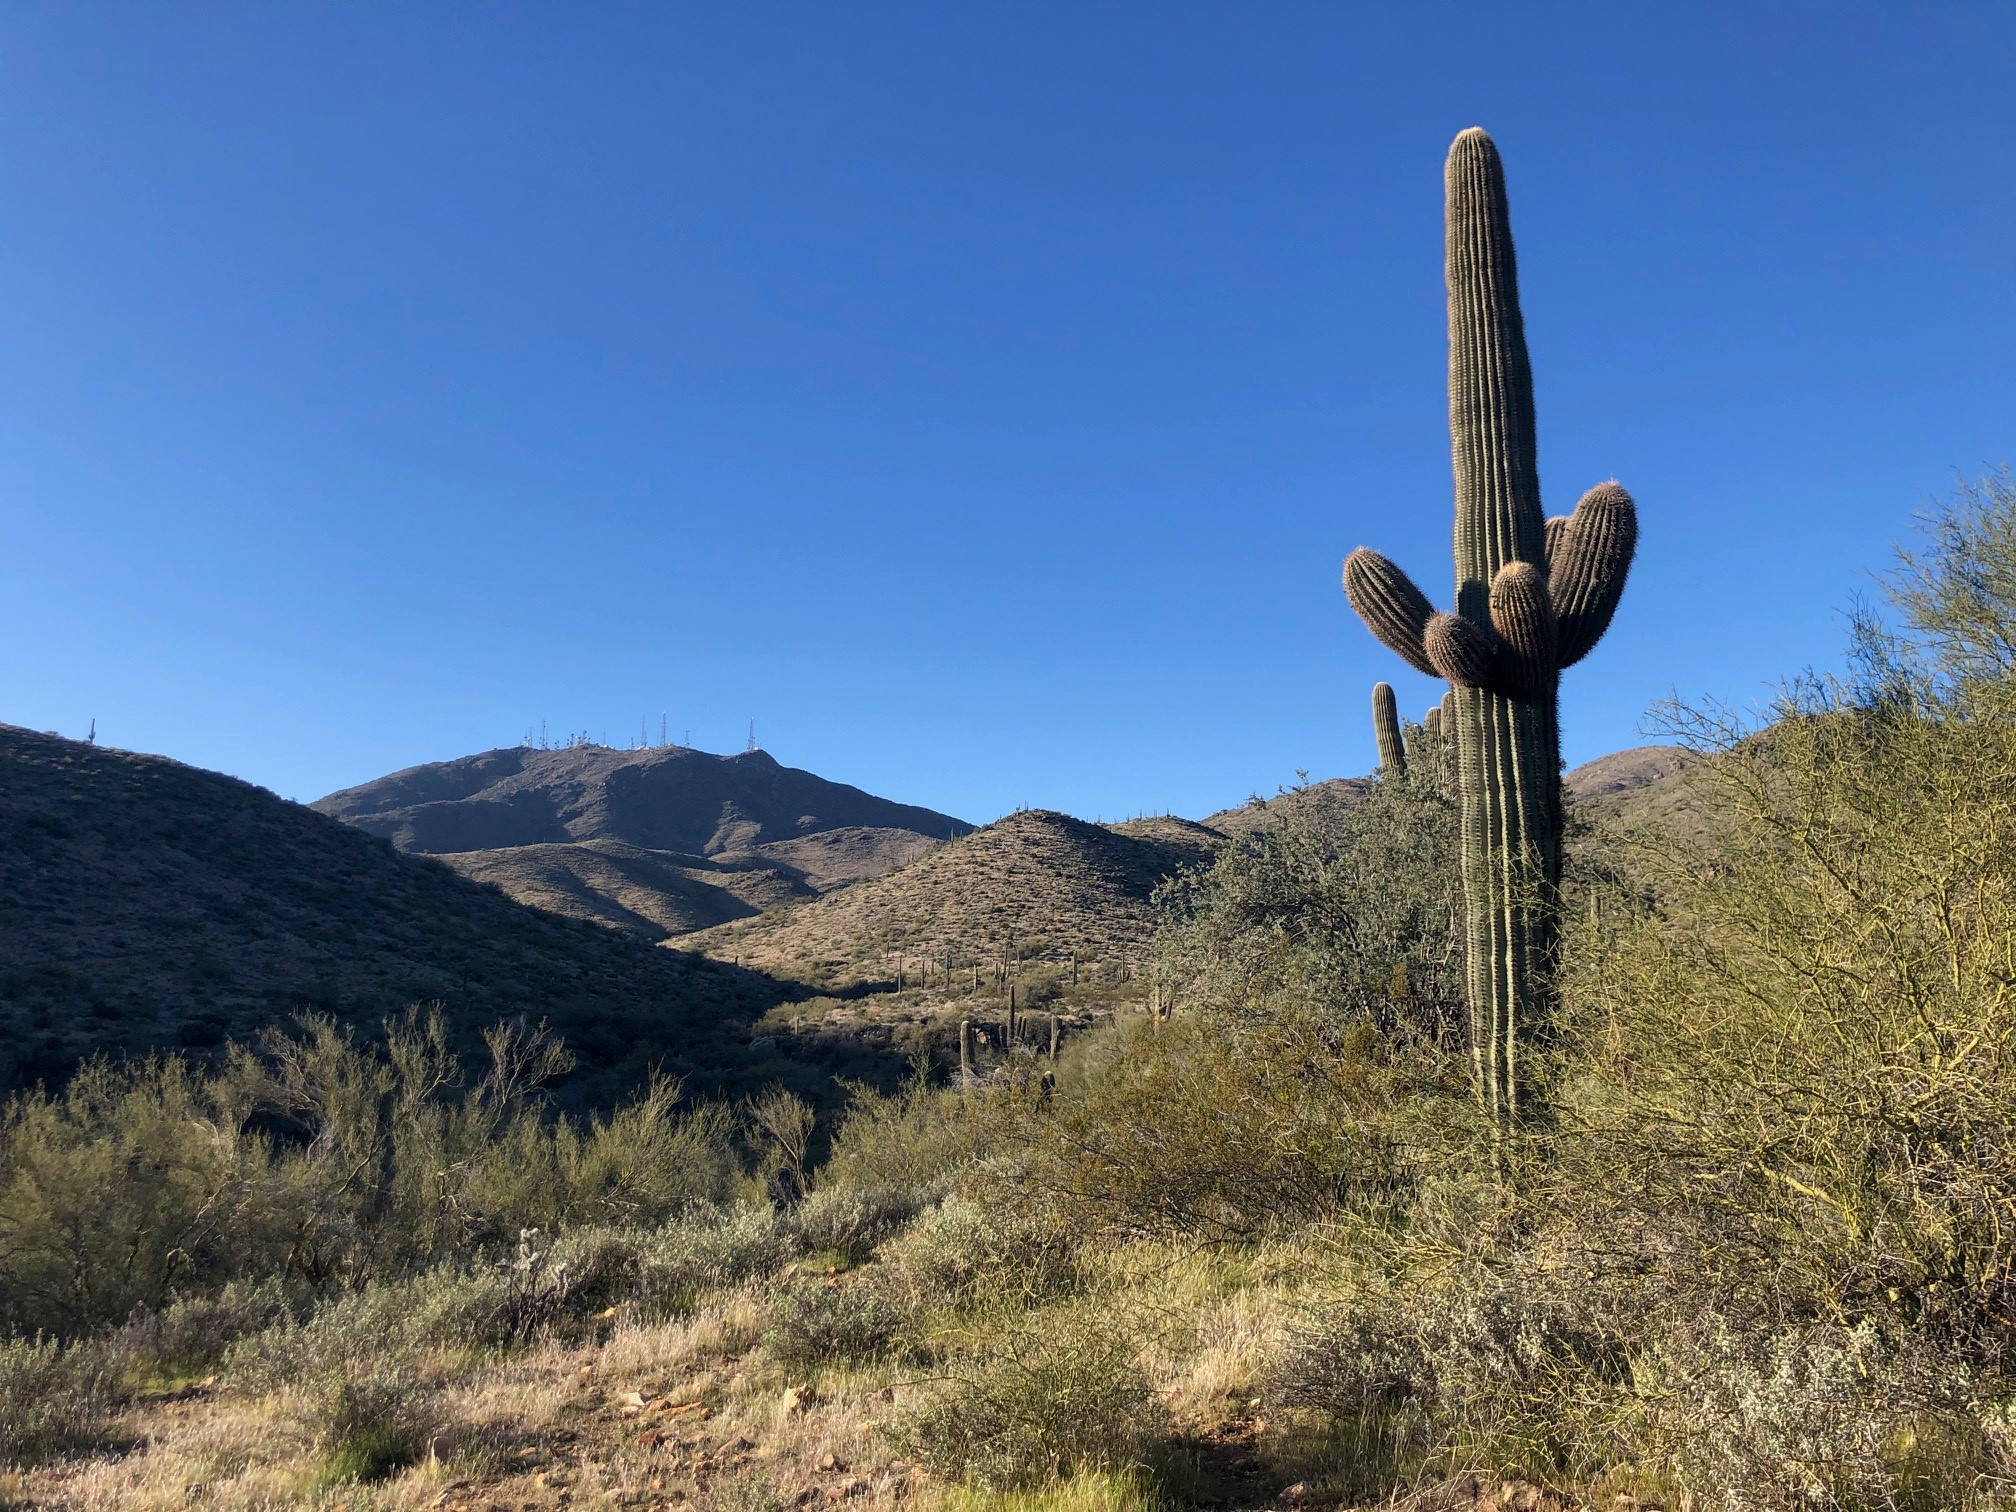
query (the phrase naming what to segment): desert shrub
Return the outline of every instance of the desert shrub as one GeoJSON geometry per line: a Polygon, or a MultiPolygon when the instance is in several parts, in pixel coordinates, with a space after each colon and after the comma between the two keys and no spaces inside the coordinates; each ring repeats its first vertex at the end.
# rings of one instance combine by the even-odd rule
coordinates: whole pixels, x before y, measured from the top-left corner
{"type": "Polygon", "coordinates": [[[633,1256],[627,1300],[646,1316],[671,1316],[689,1311],[699,1294],[774,1274],[798,1254],[798,1242],[790,1220],[767,1207],[747,1203],[723,1208],[697,1209],[684,1218],[629,1238],[633,1256]]]}
{"type": "Polygon", "coordinates": [[[31,1463],[63,1452],[92,1446],[99,1440],[116,1399],[112,1375],[97,1351],[87,1346],[66,1347],[50,1339],[0,1339],[0,1465],[31,1463]]]}
{"type": "Polygon", "coordinates": [[[0,1112],[0,1330],[47,1330],[68,1335],[128,1316],[138,1306],[164,1307],[174,1294],[281,1267],[286,1249],[264,1178],[268,1146],[246,1127],[255,1102],[241,1065],[205,1080],[175,1058],[119,1068],[96,1062],[83,1066],[60,1095],[20,1092],[0,1112]]]}
{"type": "Polygon", "coordinates": [[[1956,1361],[1996,1370],[2007,1364],[2016,1297],[2016,1015],[2006,973],[2016,954],[2016,726],[1946,717],[1930,705],[1861,707],[1823,688],[1792,701],[1766,735],[1728,744],[1706,767],[1724,827],[1691,847],[1674,843],[1641,867],[1657,884],[1657,907],[1580,942],[1567,993],[1576,1032],[1561,1099],[1562,1133],[1547,1146],[1562,1222],[1607,1239],[1601,1248],[1688,1313],[1708,1304],[1734,1324],[1770,1332],[1812,1319],[1875,1319],[1888,1331],[1940,1339],[1956,1361]]]}
{"type": "Polygon", "coordinates": [[[1567,1293],[1506,1277],[1470,1274],[1358,1292],[1323,1307],[1290,1330],[1268,1368],[1268,1388],[1283,1403],[1321,1409],[1361,1433],[1366,1465],[1391,1476],[1409,1464],[1466,1460],[1551,1475],[1596,1473],[1617,1445],[1615,1426],[1629,1388],[1631,1359],[1623,1338],[1607,1331],[1567,1293]]]}
{"type": "Polygon", "coordinates": [[[973,1169],[1000,1177],[988,1197],[1029,1207],[1069,1232],[1248,1240],[1351,1210],[1402,1206],[1419,1172],[1473,1157],[1476,1132],[1460,1042],[1457,882],[1451,803],[1427,781],[1373,783],[1349,800],[1331,804],[1291,793],[1270,810],[1269,824],[1163,887],[1155,972],[1174,1012],[1158,1022],[1129,1019],[1081,1038],[1050,1085],[1023,1077],[964,1100],[962,1124],[991,1161],[973,1169]]]}
{"type": "Polygon", "coordinates": [[[551,1245],[535,1230],[525,1230],[513,1252],[486,1263],[452,1262],[413,1276],[371,1285],[325,1300],[299,1319],[287,1314],[222,1351],[227,1376],[248,1389],[279,1389],[301,1373],[330,1376],[359,1374],[383,1362],[404,1360],[420,1347],[505,1347],[545,1333],[569,1337],[582,1331],[610,1292],[628,1292],[630,1280],[613,1278],[599,1267],[629,1261],[629,1246],[595,1245],[596,1261],[578,1272],[566,1255],[583,1253],[589,1245],[551,1245]]]}
{"type": "Polygon", "coordinates": [[[977,1153],[976,1132],[960,1115],[961,1098],[931,1082],[929,1063],[921,1059],[912,1063],[909,1076],[891,1093],[860,1083],[846,1084],[849,1095],[817,1182],[824,1191],[907,1191],[925,1204],[945,1194],[955,1173],[977,1153]]]}
{"type": "Polygon", "coordinates": [[[104,1340],[107,1360],[128,1377],[141,1380],[178,1380],[204,1375],[219,1365],[234,1344],[292,1316],[288,1296],[277,1278],[257,1282],[231,1281],[218,1294],[178,1297],[159,1310],[142,1307],[104,1340]]]}
{"type": "Polygon", "coordinates": [[[809,1162],[817,1116],[809,1103],[780,1084],[774,1084],[757,1096],[745,1099],[740,1108],[740,1118],[756,1157],[755,1176],[769,1200],[781,1207],[791,1207],[801,1200],[807,1189],[809,1162]]]}
{"type": "Polygon", "coordinates": [[[1246,1241],[1333,1216],[1346,1207],[1379,1207],[1401,1202],[1425,1162],[1445,1163],[1474,1127],[1462,1065],[1454,1056],[1424,1057],[1366,1023],[1309,1007],[1288,996],[1262,996],[1232,1012],[1203,1009],[1159,1023],[1128,1019],[1084,1037],[1052,1090],[1004,1087],[970,1100],[969,1117],[1003,1157],[973,1169],[967,1183],[993,1200],[1043,1212],[1061,1230],[1083,1234],[1187,1236],[1213,1241],[1246,1241]]]}
{"type": "Polygon", "coordinates": [[[1079,1280],[1074,1246],[1054,1228],[1013,1205],[985,1205],[965,1197],[953,1197],[922,1215],[908,1231],[885,1247],[881,1261],[885,1285],[897,1290],[914,1310],[946,1302],[969,1305],[984,1300],[1023,1309],[1069,1293],[1079,1280]]]}
{"type": "Polygon", "coordinates": [[[911,1318],[905,1308],[886,1290],[867,1279],[834,1285],[806,1283],[781,1289],[770,1299],[762,1341],[773,1357],[788,1367],[814,1367],[830,1364],[855,1364],[898,1353],[911,1318]]]}
{"type": "Polygon", "coordinates": [[[1423,768],[1420,780],[1372,780],[1350,797],[1324,802],[1310,789],[1291,790],[1268,806],[1266,822],[1219,852],[1209,864],[1179,873],[1157,891],[1166,924],[1156,939],[1156,971],[1172,992],[1177,1011],[1211,1011],[1238,1016],[1259,999],[1274,1003],[1278,1012],[1300,1008],[1370,1025],[1387,1038],[1417,1039],[1442,1049],[1459,1046],[1463,1034],[1461,896],[1455,805],[1423,768]]]}
{"type": "Polygon", "coordinates": [[[1139,1362],[1140,1331],[1125,1319],[1079,1310],[1035,1315],[975,1353],[950,1359],[939,1382],[921,1401],[898,1415],[892,1432],[915,1457],[942,1475],[965,1477],[991,1487],[1022,1486],[1075,1471],[1117,1469],[1139,1464],[1165,1423],[1165,1414],[1139,1362]]]}
{"type": "Polygon", "coordinates": [[[264,1329],[240,1339],[224,1351],[222,1373],[230,1384],[253,1393],[288,1389],[303,1379],[366,1374],[376,1364],[408,1358],[420,1340],[446,1320],[451,1328],[464,1320],[469,1309],[464,1276],[443,1272],[414,1278],[397,1286],[372,1287],[325,1301],[301,1318],[284,1316],[264,1329]]]}
{"type": "Polygon", "coordinates": [[[441,1425],[441,1415],[433,1394],[408,1364],[393,1361],[361,1372],[333,1370],[313,1380],[303,1391],[302,1420],[314,1435],[324,1483],[365,1482],[381,1479],[421,1459],[441,1425]]]}
{"type": "Polygon", "coordinates": [[[1815,1506],[1853,1508],[1952,1508],[1970,1505],[1991,1459],[1985,1434],[1969,1406],[1966,1377],[1946,1362],[1885,1340],[1873,1323],[1811,1325],[1763,1335],[1735,1330],[1711,1316],[1671,1330],[1655,1343],[1647,1426],[1651,1439],[1665,1448],[1678,1480],[1702,1507],[1732,1512],[1815,1506]]]}
{"type": "Polygon", "coordinates": [[[801,1247],[807,1252],[837,1253],[855,1264],[867,1258],[880,1245],[900,1231],[916,1216],[921,1203],[911,1190],[886,1188],[859,1190],[820,1187],[794,1211],[793,1221],[801,1247]]]}
{"type": "Polygon", "coordinates": [[[207,1074],[173,1057],[125,1067],[86,1065],[60,1095],[20,1093],[0,1109],[0,1328],[72,1334],[269,1277],[311,1294],[332,1294],[508,1249],[521,1229],[660,1224],[693,1206],[727,1199],[743,1180],[730,1113],[718,1107],[684,1108],[677,1085],[659,1080],[616,1111],[581,1122],[549,1115],[539,1088],[569,1064],[564,1050],[542,1033],[502,1025],[488,1036],[489,1068],[468,1082],[438,1016],[414,1012],[390,1027],[382,1044],[363,1044],[325,1018],[303,1018],[292,1033],[268,1032],[256,1049],[234,1048],[207,1074]]]}

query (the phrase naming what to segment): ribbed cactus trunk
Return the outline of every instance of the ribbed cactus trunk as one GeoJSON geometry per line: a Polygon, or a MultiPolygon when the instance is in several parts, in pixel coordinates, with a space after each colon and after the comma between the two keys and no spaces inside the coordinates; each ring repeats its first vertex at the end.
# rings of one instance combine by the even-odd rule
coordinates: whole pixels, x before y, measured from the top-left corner
{"type": "MultiPolygon", "coordinates": [[[[1516,1114],[1519,1100],[1518,1030],[1540,1019],[1553,955],[1553,896],[1560,870],[1558,677],[1543,677],[1515,689],[1457,686],[1456,711],[1466,917],[1466,981],[1473,1015],[1472,1056],[1488,1110],[1501,1118],[1516,1114]]],[[[1516,270],[1503,173],[1494,145],[1480,132],[1458,137],[1447,164],[1446,258],[1450,344],[1449,404],[1456,502],[1454,539],[1457,614],[1480,627],[1492,626],[1492,587],[1508,565],[1544,563],[1544,515],[1540,503],[1531,372],[1516,293],[1516,270]]]]}
{"type": "Polygon", "coordinates": [[[1380,775],[1390,778],[1405,778],[1407,770],[1407,762],[1398,712],[1396,695],[1390,684],[1382,681],[1374,685],[1372,696],[1373,723],[1380,775]]]}
{"type": "Polygon", "coordinates": [[[1389,560],[1361,547],[1345,563],[1345,586],[1354,607],[1379,639],[1419,670],[1451,682],[1441,722],[1454,739],[1461,804],[1461,849],[1466,909],[1466,982],[1479,1098],[1501,1126],[1518,1116],[1522,1100],[1521,1044],[1544,1015],[1551,990],[1561,859],[1562,818],[1557,707],[1560,670],[1587,655],[1614,614],[1635,545],[1635,506],[1621,487],[1604,483],[1584,496],[1571,518],[1546,519],[1541,510],[1531,376],[1516,291],[1516,270],[1501,160],[1488,135],[1474,128],[1455,139],[1446,168],[1446,258],[1450,343],[1450,421],[1455,484],[1456,613],[1442,615],[1389,560]]]}

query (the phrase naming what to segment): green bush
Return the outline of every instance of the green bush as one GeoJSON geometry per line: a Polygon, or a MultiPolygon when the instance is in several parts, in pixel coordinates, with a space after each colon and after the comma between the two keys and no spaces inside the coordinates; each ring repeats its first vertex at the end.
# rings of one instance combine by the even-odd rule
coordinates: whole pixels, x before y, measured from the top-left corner
{"type": "Polygon", "coordinates": [[[907,1232],[887,1245],[882,1252],[883,1284],[905,1296],[914,1311],[950,1302],[967,1306],[989,1301],[1023,1309],[1070,1293],[1078,1282],[1077,1259],[1070,1242],[1036,1217],[1008,1204],[983,1205],[969,1198],[955,1196],[922,1215],[907,1232]]]}
{"type": "Polygon", "coordinates": [[[917,1195],[909,1190],[886,1188],[859,1190],[820,1187],[795,1209],[792,1218],[800,1245],[807,1253],[835,1253],[852,1263],[859,1263],[912,1221],[921,1206],[917,1195]]]}
{"type": "Polygon", "coordinates": [[[1209,864],[1182,872],[1156,894],[1167,926],[1156,937],[1156,973],[1170,987],[1177,1014],[1201,1012],[1240,1019],[1257,1000],[1289,1019],[1300,1010],[1373,1027],[1383,1038],[1443,1050],[1460,1048],[1465,1021],[1459,927],[1461,885],[1454,802],[1424,775],[1421,781],[1375,781],[1347,800],[1319,802],[1308,788],[1288,792],[1268,805],[1266,822],[1219,852],[1209,864]]]}
{"type": "MultiPolygon", "coordinates": [[[[1284,1404],[1319,1408],[1360,1434],[1363,1465],[1391,1477],[1410,1465],[1469,1461],[1551,1477],[1598,1475],[1619,1443],[1615,1430],[1629,1395],[1632,1363],[1625,1339],[1602,1328],[1600,1309],[1583,1306],[1572,1290],[1488,1274],[1461,1273],[1433,1282],[1362,1291],[1327,1305],[1289,1332],[1267,1371],[1269,1393],[1284,1404]]],[[[1391,1480],[1353,1486],[1361,1494],[1384,1490],[1391,1480]]]]}
{"type": "Polygon", "coordinates": [[[309,1295],[329,1295],[455,1263],[479,1264],[528,1229],[661,1224],[696,1205],[727,1200],[743,1181],[731,1114],[718,1107],[683,1108],[676,1083],[656,1082],[619,1110],[581,1122],[549,1115],[539,1088],[569,1064],[564,1051],[542,1033],[501,1026],[489,1035],[490,1067],[469,1083],[437,1017],[415,1013],[390,1026],[382,1045],[362,1044],[324,1018],[303,1018],[294,1033],[269,1032],[256,1049],[234,1048],[207,1074],[173,1058],[124,1067],[86,1065],[59,1096],[21,1093],[0,1109],[0,1329],[77,1335],[128,1316],[269,1279],[309,1295]]]}
{"type": "Polygon", "coordinates": [[[831,1142],[828,1158],[818,1177],[818,1186],[825,1191],[909,1192],[922,1204],[946,1194],[957,1171],[977,1154],[976,1132],[961,1116],[962,1100],[957,1094],[932,1084],[928,1062],[914,1061],[909,1075],[891,1094],[863,1084],[847,1084],[849,1100],[831,1142]]]}
{"type": "Polygon", "coordinates": [[[255,1282],[231,1281],[215,1296],[178,1297],[162,1310],[141,1308],[105,1340],[106,1357],[129,1378],[145,1381],[185,1380],[205,1375],[219,1365],[235,1343],[292,1317],[285,1290],[276,1279],[255,1282]]]}
{"type": "Polygon", "coordinates": [[[697,1210],[681,1220],[638,1237],[638,1296],[641,1304],[686,1304],[698,1293],[774,1274],[798,1254],[798,1242],[789,1219],[771,1209],[749,1203],[725,1208],[697,1210]]]}
{"type": "Polygon", "coordinates": [[[1088,1310],[1034,1315],[977,1354],[948,1361],[943,1378],[921,1402],[900,1414],[893,1432],[910,1453],[936,1472],[1002,1488],[1028,1485],[1075,1471],[1120,1469],[1142,1463],[1155,1437],[1166,1429],[1166,1416],[1137,1360],[1139,1333],[1128,1321],[1088,1310]]]}
{"type": "Polygon", "coordinates": [[[787,1287],[771,1297],[761,1340],[774,1358],[788,1367],[812,1368],[833,1364],[856,1364],[914,1350],[905,1346],[904,1334],[911,1320],[905,1308],[870,1278],[833,1285],[809,1283],[787,1287]]]}
{"type": "Polygon", "coordinates": [[[313,1432],[324,1484],[377,1481],[423,1458],[442,1421],[433,1396],[408,1366],[393,1362],[358,1373],[332,1371],[315,1380],[304,1393],[304,1422],[313,1432]]]}
{"type": "Polygon", "coordinates": [[[100,1439],[117,1398],[111,1374],[96,1351],[88,1346],[65,1347],[49,1339],[0,1339],[0,1465],[29,1464],[58,1454],[94,1446],[100,1439]]]}

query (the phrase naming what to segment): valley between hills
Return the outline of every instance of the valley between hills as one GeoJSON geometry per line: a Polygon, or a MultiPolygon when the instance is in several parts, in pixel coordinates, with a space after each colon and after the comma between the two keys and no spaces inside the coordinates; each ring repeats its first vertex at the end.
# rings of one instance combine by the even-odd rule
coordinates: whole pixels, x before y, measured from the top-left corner
{"type": "MultiPolygon", "coordinates": [[[[0,1057],[10,1086],[59,1085],[84,1058],[206,1051],[313,1012],[368,1031],[414,1004],[439,1004],[466,1049],[490,1023],[528,1016],[549,1021],[580,1059],[566,1101],[593,1106],[660,1069],[722,1093],[778,1081],[818,1098],[839,1075],[886,1081],[913,1055],[955,1057],[958,1020],[1004,1021],[1009,1007],[1074,1030],[1142,1003],[1158,885],[1293,810],[1322,814],[1357,802],[1367,779],[1335,778],[1190,820],[1163,815],[1103,826],[1047,810],[1019,811],[982,826],[825,780],[758,751],[719,756],[683,748],[507,748],[408,769],[301,806],[223,774],[11,727],[0,727],[0,1057]]],[[[1586,816],[1615,825],[1670,821],[1685,801],[1685,753],[1657,745],[1608,756],[1569,773],[1567,787],[1586,816]]]]}

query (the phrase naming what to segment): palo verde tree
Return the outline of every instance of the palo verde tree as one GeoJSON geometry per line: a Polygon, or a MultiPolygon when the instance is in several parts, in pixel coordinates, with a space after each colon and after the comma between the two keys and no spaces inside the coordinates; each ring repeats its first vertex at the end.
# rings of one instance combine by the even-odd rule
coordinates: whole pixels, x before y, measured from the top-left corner
{"type": "Polygon", "coordinates": [[[1448,680],[1461,803],[1461,857],[1466,909],[1466,985],[1478,1095],[1501,1126],[1518,1116],[1521,1097],[1519,1041],[1544,1012],[1551,987],[1563,831],[1557,705],[1560,673],[1592,650],[1614,615],[1636,544],[1636,515],[1631,497],[1613,481],[1589,490],[1569,517],[1544,518],[1540,502],[1532,382],[1520,311],[1502,161],[1488,134],[1474,127],[1455,138],[1446,167],[1446,256],[1450,357],[1450,421],[1455,482],[1455,613],[1438,612],[1397,565],[1362,547],[1344,562],[1344,587],[1353,607],[1377,638],[1419,671],[1448,680]]]}

